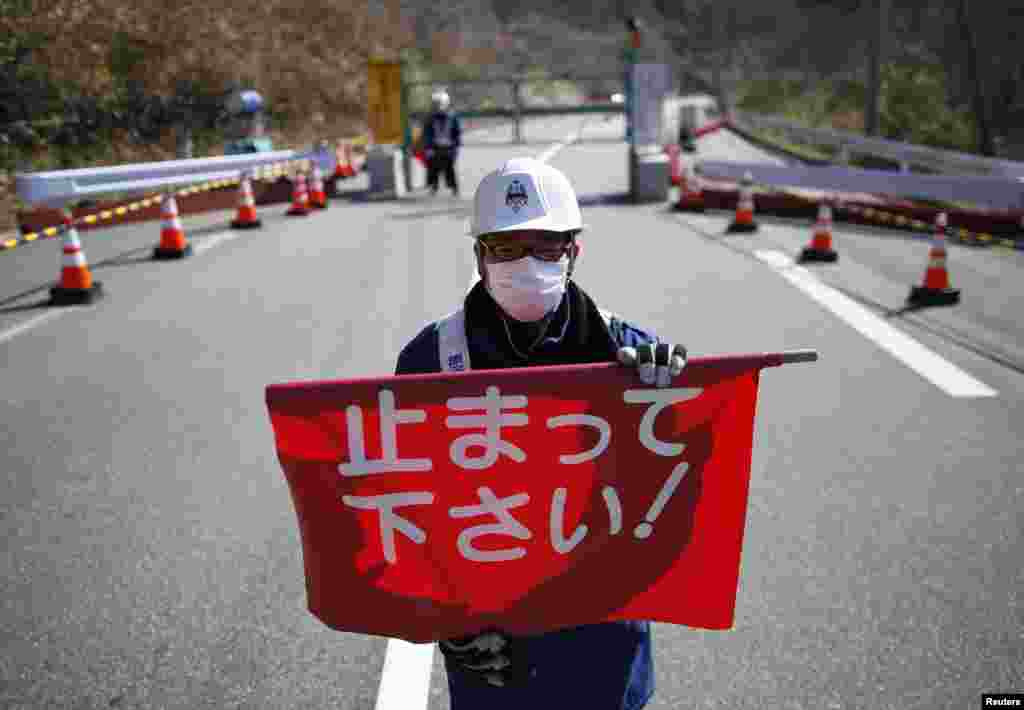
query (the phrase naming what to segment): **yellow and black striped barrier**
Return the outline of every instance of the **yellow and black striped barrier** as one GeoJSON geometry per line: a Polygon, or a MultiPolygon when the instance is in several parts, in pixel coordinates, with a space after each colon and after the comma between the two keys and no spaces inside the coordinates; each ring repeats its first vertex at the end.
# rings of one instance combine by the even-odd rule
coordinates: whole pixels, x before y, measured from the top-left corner
{"type": "MultiPolygon", "coordinates": [[[[838,208],[860,216],[870,221],[875,221],[886,226],[894,225],[912,231],[933,234],[935,230],[934,224],[873,208],[839,204],[838,208]]],[[[983,232],[975,232],[962,228],[947,226],[945,232],[947,237],[966,244],[997,246],[1012,249],[1024,248],[1024,245],[1019,245],[1017,240],[998,236],[983,232]]]]}
{"type": "MultiPolygon", "coordinates": [[[[838,212],[844,211],[858,216],[868,222],[874,222],[881,226],[902,228],[910,231],[931,234],[935,233],[935,224],[877,208],[849,204],[835,200],[825,200],[838,212]]],[[[1021,241],[984,232],[974,232],[965,228],[948,226],[945,230],[946,237],[964,244],[988,246],[1019,250],[1024,250],[1024,224],[1021,224],[1021,241]]],[[[756,185],[767,191],[781,193],[815,207],[820,202],[802,194],[776,186],[756,185]]]]}
{"type": "Polygon", "coordinates": [[[50,227],[35,233],[27,233],[18,238],[6,240],[0,243],[0,251],[9,250],[21,245],[42,239],[56,236],[61,233],[64,228],[62,225],[50,227]]]}

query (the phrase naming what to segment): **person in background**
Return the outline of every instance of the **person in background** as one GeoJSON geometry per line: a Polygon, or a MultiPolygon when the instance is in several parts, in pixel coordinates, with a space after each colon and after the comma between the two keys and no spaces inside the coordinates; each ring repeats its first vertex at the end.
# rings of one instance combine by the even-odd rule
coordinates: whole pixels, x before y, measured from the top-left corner
{"type": "Polygon", "coordinates": [[[450,109],[451,102],[447,91],[439,90],[432,95],[432,111],[423,130],[423,145],[427,162],[427,182],[432,196],[437,194],[440,175],[444,174],[446,185],[457,198],[459,192],[456,171],[456,163],[461,143],[461,122],[457,114],[450,109]]]}

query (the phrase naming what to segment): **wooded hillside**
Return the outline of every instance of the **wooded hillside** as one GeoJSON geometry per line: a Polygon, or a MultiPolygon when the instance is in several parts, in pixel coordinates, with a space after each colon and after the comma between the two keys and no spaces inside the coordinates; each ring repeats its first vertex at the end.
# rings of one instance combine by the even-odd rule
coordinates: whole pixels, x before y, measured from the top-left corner
{"type": "Polygon", "coordinates": [[[419,77],[428,76],[428,65],[446,65],[465,75],[537,71],[621,75],[627,14],[642,20],[645,56],[673,64],[684,89],[719,87],[742,107],[767,112],[785,112],[815,123],[860,129],[869,85],[868,63],[879,29],[877,7],[885,8],[881,74],[882,134],[952,147],[1010,153],[1024,143],[1023,1],[1019,0],[779,0],[755,4],[737,0],[473,0],[284,0],[200,2],[196,0],[0,0],[0,161],[4,170],[49,168],[174,156],[174,126],[189,122],[196,130],[196,155],[218,149],[218,121],[227,92],[239,87],[256,87],[269,101],[278,143],[303,144],[310,140],[356,134],[364,130],[365,64],[370,55],[403,56],[419,77]]]}

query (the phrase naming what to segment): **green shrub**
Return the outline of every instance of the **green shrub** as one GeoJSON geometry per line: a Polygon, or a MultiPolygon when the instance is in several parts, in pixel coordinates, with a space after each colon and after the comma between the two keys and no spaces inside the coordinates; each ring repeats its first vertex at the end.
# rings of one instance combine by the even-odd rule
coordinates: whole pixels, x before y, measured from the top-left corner
{"type": "Polygon", "coordinates": [[[832,85],[832,90],[828,92],[825,109],[829,114],[846,113],[862,110],[866,103],[867,91],[862,83],[849,80],[839,80],[832,85]]]}
{"type": "MultiPolygon", "coordinates": [[[[881,132],[883,137],[928,146],[971,152],[973,146],[973,119],[967,108],[950,108],[944,77],[941,68],[923,64],[888,64],[883,67],[881,107],[881,132]]],[[[758,80],[743,83],[737,91],[737,107],[746,111],[782,116],[801,124],[816,127],[831,127],[841,130],[859,130],[867,96],[867,89],[861,82],[846,80],[822,82],[809,88],[783,80],[758,80]]]]}
{"type": "Polygon", "coordinates": [[[785,80],[777,79],[766,79],[747,82],[741,86],[737,92],[736,104],[739,109],[755,113],[776,114],[785,113],[789,105],[790,98],[794,89],[785,80]]]}
{"type": "Polygon", "coordinates": [[[883,74],[881,129],[885,137],[937,147],[958,150],[971,150],[972,122],[969,113],[964,110],[954,110],[949,107],[944,77],[940,69],[925,65],[899,65],[889,64],[884,67],[883,74]]]}

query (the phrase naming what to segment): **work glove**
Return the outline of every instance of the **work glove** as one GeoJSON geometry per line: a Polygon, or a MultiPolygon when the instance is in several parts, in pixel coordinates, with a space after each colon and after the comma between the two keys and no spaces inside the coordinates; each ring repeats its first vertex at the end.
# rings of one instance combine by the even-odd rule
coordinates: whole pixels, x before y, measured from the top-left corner
{"type": "Polygon", "coordinates": [[[513,664],[509,639],[497,630],[489,630],[478,635],[440,641],[438,645],[448,662],[462,672],[473,675],[492,686],[503,687],[523,682],[527,678],[526,664],[521,662],[513,664]]]}
{"type": "Polygon", "coordinates": [[[617,352],[617,359],[623,366],[635,366],[643,383],[648,385],[653,384],[657,387],[667,387],[671,385],[672,379],[681,373],[687,361],[687,349],[681,345],[674,345],[663,343],[642,345],[638,347],[621,347],[617,352]]]}

